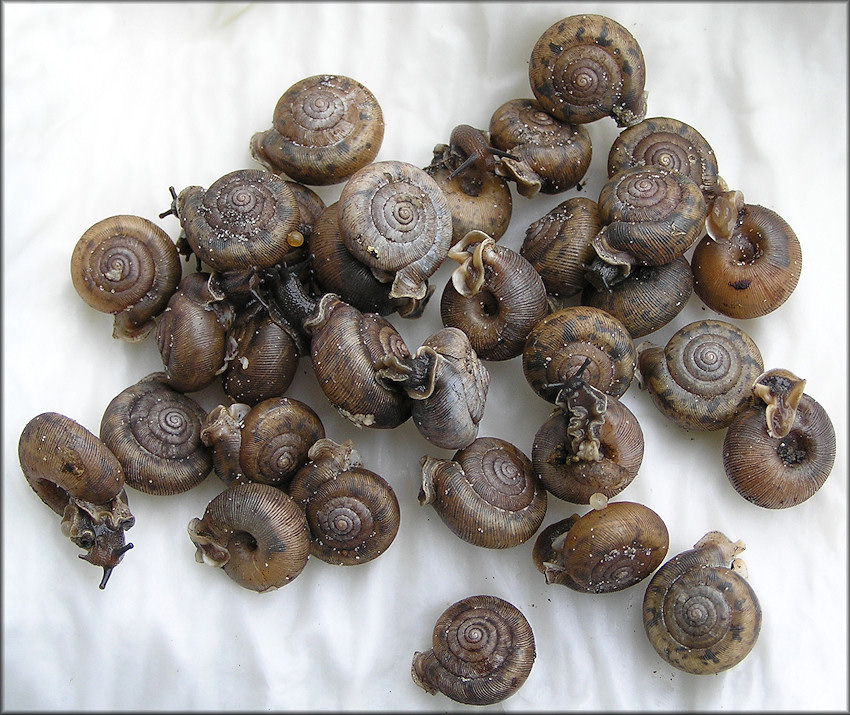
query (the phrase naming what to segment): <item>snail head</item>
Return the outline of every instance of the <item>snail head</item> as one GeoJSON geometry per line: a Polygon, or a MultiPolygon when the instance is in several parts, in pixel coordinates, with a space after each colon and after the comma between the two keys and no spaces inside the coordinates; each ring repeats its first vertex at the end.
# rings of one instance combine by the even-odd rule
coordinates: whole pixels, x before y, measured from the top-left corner
{"type": "Polygon", "coordinates": [[[103,568],[103,577],[99,585],[100,590],[104,589],[114,567],[118,565],[127,551],[133,547],[133,543],[125,543],[124,528],[115,529],[105,524],[92,524],[91,529],[78,539],[78,545],[87,549],[87,554],[79,554],[80,558],[92,564],[103,568]]]}

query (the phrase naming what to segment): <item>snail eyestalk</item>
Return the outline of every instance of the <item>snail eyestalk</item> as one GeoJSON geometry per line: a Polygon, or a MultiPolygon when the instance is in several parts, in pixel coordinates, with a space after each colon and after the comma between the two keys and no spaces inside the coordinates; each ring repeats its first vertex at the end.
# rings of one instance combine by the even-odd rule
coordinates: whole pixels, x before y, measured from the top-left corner
{"type": "Polygon", "coordinates": [[[177,207],[177,200],[178,196],[174,186],[170,186],[169,191],[172,197],[172,202],[170,208],[164,212],[160,213],[159,216],[160,219],[167,217],[165,216],[173,215],[179,218],[177,207]]]}

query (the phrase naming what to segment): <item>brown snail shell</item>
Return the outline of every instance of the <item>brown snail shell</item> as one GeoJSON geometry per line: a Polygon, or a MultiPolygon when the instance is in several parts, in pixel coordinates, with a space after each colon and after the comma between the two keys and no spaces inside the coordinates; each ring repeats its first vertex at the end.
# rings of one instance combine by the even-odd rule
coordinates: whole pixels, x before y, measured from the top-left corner
{"type": "Polygon", "coordinates": [[[795,506],[809,499],[822,487],[832,470],[836,452],[835,432],[829,416],[818,402],[802,391],[805,382],[785,371],[772,370],[760,377],[754,390],[760,399],[733,420],[725,435],[723,449],[723,466],[729,481],[739,494],[752,503],[765,508],[777,509],[795,506]],[[777,412],[777,401],[782,400],[774,391],[763,389],[765,385],[788,382],[784,388],[794,393],[789,404],[780,405],[777,412]]]}
{"type": "Polygon", "coordinates": [[[453,604],[440,615],[434,627],[432,648],[425,652],[414,652],[411,676],[417,685],[432,695],[440,692],[456,702],[474,705],[486,705],[499,702],[514,694],[527,680],[536,656],[534,637],[529,623],[522,613],[509,602],[494,596],[480,595],[465,598],[453,604]]]}
{"type": "Polygon", "coordinates": [[[585,269],[597,256],[591,242],[602,228],[597,202],[585,197],[572,197],[559,204],[527,228],[520,252],[535,268],[543,280],[548,295],[556,301],[568,298],[580,292],[587,284],[585,269]]]}
{"type": "Polygon", "coordinates": [[[129,509],[124,483],[124,473],[119,461],[99,438],[74,420],[56,412],[38,414],[26,424],[19,439],[18,453],[21,469],[28,483],[43,502],[62,517],[61,532],[88,553],[79,557],[104,570],[100,588],[104,588],[114,568],[133,545],[125,542],[124,532],[135,524],[135,519],[129,509]]]}
{"type": "Polygon", "coordinates": [[[611,116],[620,127],[633,125],[642,120],[646,115],[645,64],[642,50],[633,35],[623,26],[610,18],[594,14],[583,14],[563,18],[544,31],[533,47],[529,64],[529,80],[533,94],[544,110],[566,123],[581,124],[611,116]]]}
{"type": "Polygon", "coordinates": [[[195,272],[183,278],[157,323],[155,335],[158,348],[163,361],[169,386],[181,392],[191,392],[200,390],[213,383],[218,375],[225,370],[227,360],[233,356],[234,343],[228,339],[228,332],[235,318],[233,307],[223,292],[215,276],[204,272],[195,272]]]}
{"type": "Polygon", "coordinates": [[[178,217],[192,252],[201,261],[217,271],[224,271],[267,267],[283,261],[292,248],[302,245],[304,237],[298,230],[300,215],[298,203],[289,183],[269,171],[250,169],[243,169],[230,172],[216,180],[206,189],[199,186],[190,186],[183,189],[176,198],[173,209],[178,217]]]}
{"type": "Polygon", "coordinates": [[[534,545],[533,559],[538,569],[544,574],[547,584],[560,584],[580,592],[595,593],[609,593],[623,590],[648,577],[663,561],[669,546],[668,530],[659,515],[644,505],[632,502],[609,502],[601,493],[589,499],[593,509],[581,517],[575,515],[551,525],[542,531],[534,545]]]}
{"type": "Polygon", "coordinates": [[[341,236],[348,250],[371,269],[379,279],[393,283],[389,297],[423,299],[427,292],[427,280],[437,269],[447,254],[452,234],[452,215],[445,196],[435,181],[422,169],[401,161],[385,161],[371,164],[359,170],[346,181],[339,198],[338,218],[341,236]]]}
{"type": "Polygon", "coordinates": [[[661,566],[649,582],[643,601],[643,623],[650,642],[658,654],[668,663],[685,672],[698,675],[719,673],[736,665],[750,653],[759,635],[761,624],[761,607],[754,591],[742,575],[743,565],[736,557],[744,548],[742,541],[732,542],[720,532],[709,532],[690,550],[680,553],[661,566]]]}
{"type": "Polygon", "coordinates": [[[534,438],[531,456],[534,471],[548,492],[559,499],[578,504],[588,504],[594,494],[601,493],[609,499],[627,487],[636,476],[642,462],[644,450],[643,433],[635,416],[621,401],[594,388],[579,376],[569,379],[555,400],[558,407],[538,430],[534,438]]]}
{"type": "Polygon", "coordinates": [[[495,110],[490,120],[489,129],[490,138],[494,146],[516,157],[503,157],[496,170],[515,181],[518,193],[530,199],[538,193],[555,194],[564,192],[577,186],[588,170],[592,156],[592,144],[590,134],[582,124],[569,124],[559,120],[543,109],[537,100],[522,98],[507,101],[495,110]]]}
{"type": "MultiPolygon", "coordinates": [[[[784,303],[796,288],[802,269],[802,255],[799,239],[784,219],[772,210],[754,204],[744,204],[737,214],[737,219],[729,237],[717,240],[706,234],[696,245],[691,261],[694,277],[694,291],[708,307],[726,316],[738,319],[750,319],[768,314],[784,303]]],[[[713,203],[720,204],[722,197],[713,203]]]]}
{"type": "Polygon", "coordinates": [[[685,174],[697,184],[708,201],[723,189],[725,183],[719,175],[716,157],[713,150],[705,138],[693,127],[680,120],[668,117],[645,118],[639,123],[624,129],[614,141],[609,151],[607,169],[609,178],[622,169],[640,166],[655,166],[685,174]]]}
{"type": "Polygon", "coordinates": [[[736,415],[752,403],[752,384],[764,370],[762,354],[748,334],[733,324],[718,320],[703,320],[690,323],[675,333],[663,348],[646,342],[638,347],[638,369],[642,383],[657,408],[667,417],[685,429],[709,431],[728,427],[736,415]]]}
{"type": "Polygon", "coordinates": [[[252,407],[238,403],[227,407],[219,405],[206,415],[201,426],[200,437],[212,449],[215,472],[228,485],[237,482],[259,482],[285,489],[295,474],[308,460],[308,451],[315,442],[325,436],[323,424],[314,410],[305,403],[289,397],[268,398],[252,407]]]}
{"type": "Polygon", "coordinates": [[[547,315],[548,307],[545,285],[533,266],[519,253],[506,247],[497,245],[494,239],[483,232],[475,230],[470,232],[449,250],[448,256],[459,263],[443,291],[440,308],[443,325],[463,329],[478,356],[485,360],[507,360],[522,353],[526,337],[533,327],[547,315]]]}
{"type": "Polygon", "coordinates": [[[310,545],[309,527],[303,513],[288,494],[276,487],[260,483],[235,483],[210,501],[202,518],[193,518],[188,525],[189,537],[196,547],[196,562],[220,568],[241,587],[259,592],[266,592],[285,586],[300,574],[308,560],[310,545]]]}
{"type": "Polygon", "coordinates": [[[290,265],[306,258],[306,251],[314,224],[326,207],[324,200],[314,191],[309,187],[294,181],[286,180],[287,185],[294,194],[299,211],[299,218],[298,231],[305,237],[305,242],[302,247],[294,247],[283,259],[290,265]]]}
{"type": "Polygon", "coordinates": [[[197,486],[205,480],[213,469],[212,452],[200,439],[201,425],[207,412],[193,399],[171,388],[164,382],[162,373],[154,373],[122,391],[111,400],[102,417],[100,428],[100,438],[122,464],[126,485],[145,493],[155,495],[172,495],[182,493],[197,486]]]}
{"type": "Polygon", "coordinates": [[[510,548],[528,540],[539,527],[546,513],[547,503],[546,492],[535,475],[529,458],[513,444],[495,437],[479,437],[467,447],[455,453],[451,460],[425,456],[421,459],[422,477],[419,501],[421,505],[431,504],[448,528],[460,538],[476,546],[497,549],[510,548]]]}
{"type": "Polygon", "coordinates": [[[272,129],[253,134],[250,144],[252,158],[275,173],[284,173],[296,182],[311,185],[329,185],[343,182],[360,168],[373,161],[379,152],[384,137],[384,121],[381,107],[372,92],[357,80],[341,75],[326,74],[307,77],[290,86],[279,99],[274,109],[272,129]]]}
{"type": "Polygon", "coordinates": [[[393,542],[400,526],[400,507],[393,489],[385,479],[376,473],[363,467],[360,457],[349,440],[341,445],[328,439],[320,439],[309,450],[309,462],[296,473],[287,490],[290,495],[304,511],[312,534],[311,554],[323,561],[337,565],[355,565],[369,562],[384,553],[393,542]]]}
{"type": "Polygon", "coordinates": [[[639,266],[632,269],[628,276],[608,289],[599,290],[590,284],[586,285],[582,295],[582,304],[602,309],[620,320],[625,326],[633,339],[646,336],[668,324],[683,310],[694,290],[694,280],[690,265],[685,256],[680,256],[669,263],[659,266],[639,266]]]}
{"type": "Polygon", "coordinates": [[[583,374],[586,381],[601,391],[618,398],[627,390],[634,376],[636,353],[634,344],[625,326],[618,320],[604,311],[588,306],[569,306],[551,313],[536,325],[528,335],[522,355],[524,375],[532,389],[542,398],[553,403],[561,387],[590,358],[591,364],[587,366],[583,374]]]}
{"type": "Polygon", "coordinates": [[[101,312],[114,314],[113,337],[129,341],[140,341],[155,327],[154,318],[164,310],[169,299],[176,289],[182,274],[179,254],[176,246],[167,233],[147,219],[131,215],[117,215],[99,221],[85,231],[75,246],[71,258],[70,271],[75,290],[88,305],[101,312]]]}

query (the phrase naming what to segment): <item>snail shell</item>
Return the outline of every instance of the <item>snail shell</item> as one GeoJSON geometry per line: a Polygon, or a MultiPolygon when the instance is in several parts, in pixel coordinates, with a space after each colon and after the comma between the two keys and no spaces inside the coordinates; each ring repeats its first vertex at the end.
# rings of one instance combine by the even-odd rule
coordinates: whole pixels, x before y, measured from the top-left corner
{"type": "MultiPolygon", "coordinates": [[[[776,509],[795,506],[812,497],[822,486],[832,471],[836,450],[835,432],[829,416],[820,404],[802,391],[805,381],[796,380],[790,388],[796,393],[792,399],[793,407],[784,406],[788,413],[778,420],[770,416],[777,408],[763,391],[753,388],[761,398],[735,418],[726,432],[723,448],[723,464],[728,479],[738,493],[752,503],[765,508],[776,509]]],[[[776,371],[768,371],[769,378],[774,381],[784,379],[782,374],[777,379],[776,371]]],[[[763,376],[756,382],[757,386],[766,382],[763,376]]]]}
{"type": "MultiPolygon", "coordinates": [[[[618,268],[620,278],[627,276],[634,265],[664,265],[683,255],[698,239],[704,227],[707,210],[705,200],[699,186],[684,174],[655,167],[638,166],[618,172],[607,181],[601,190],[598,203],[602,228],[592,242],[594,249],[602,262],[618,268]]],[[[588,279],[599,287],[609,287],[611,281],[590,266],[588,279]]]]}
{"type": "Polygon", "coordinates": [[[662,566],[649,582],[643,601],[643,623],[650,643],[664,660],[680,670],[697,675],[719,673],[736,665],[750,653],[758,637],[761,624],[761,608],[755,593],[740,572],[740,560],[734,558],[745,548],[742,542],[732,542],[720,532],[709,532],[692,549],[681,553],[662,566]]]}
{"type": "Polygon", "coordinates": [[[442,293],[440,308],[443,325],[462,329],[467,335],[478,356],[485,360],[506,360],[517,356],[522,352],[526,338],[533,327],[547,315],[548,307],[545,285],[533,266],[519,253],[506,247],[497,245],[494,239],[478,230],[469,233],[450,249],[448,256],[459,263],[442,293]]]}
{"type": "Polygon", "coordinates": [[[592,387],[580,377],[569,380],[556,399],[559,408],[539,427],[534,439],[531,456],[534,471],[547,491],[559,499],[578,504],[588,504],[594,494],[601,493],[608,498],[615,496],[628,486],[637,474],[643,458],[644,448],[644,437],[636,417],[622,402],[592,387]]]}
{"type": "Polygon", "coordinates": [[[528,227],[519,253],[529,261],[542,278],[548,295],[557,300],[568,298],[580,292],[587,283],[585,276],[585,267],[597,257],[591,242],[602,228],[597,202],[585,197],[573,197],[559,204],[528,227]]]}
{"type": "Polygon", "coordinates": [[[456,702],[474,705],[486,705],[500,702],[515,693],[527,680],[536,656],[534,637],[529,623],[522,613],[509,602],[494,596],[480,595],[462,599],[449,607],[438,618],[434,628],[432,650],[413,653],[412,678],[417,685],[432,695],[440,692],[456,702]]]}
{"type": "Polygon", "coordinates": [[[299,218],[298,231],[305,237],[305,243],[300,247],[294,246],[291,251],[287,253],[284,260],[290,265],[306,258],[306,248],[309,244],[314,224],[326,207],[324,200],[314,191],[309,187],[297,182],[287,180],[286,184],[293,192],[299,211],[299,218]]]}
{"type": "Polygon", "coordinates": [[[728,427],[736,415],[752,403],[752,385],[764,370],[761,353],[749,335],[735,325],[720,320],[703,320],[690,323],[675,333],[663,348],[644,342],[638,349],[638,369],[642,382],[656,407],[667,417],[685,429],[709,431],[728,427]]]}
{"type": "Polygon", "coordinates": [[[196,401],[164,384],[162,373],[154,373],[124,390],[112,399],[104,412],[100,427],[100,438],[121,463],[127,485],[139,491],[154,495],[171,495],[183,493],[203,482],[213,469],[211,450],[200,440],[201,424],[207,413],[196,401]]]}
{"type": "Polygon", "coordinates": [[[655,166],[685,174],[698,185],[708,201],[723,189],[724,183],[718,172],[717,160],[713,150],[704,137],[693,127],[677,119],[666,117],[655,117],[646,119],[622,131],[612,144],[608,155],[607,172],[609,177],[624,169],[639,166],[655,166]]]}
{"type": "Polygon", "coordinates": [[[424,363],[427,367],[427,375],[422,384],[414,387],[405,387],[407,394],[412,398],[411,415],[419,431],[429,442],[446,449],[460,449],[469,445],[477,436],[479,423],[483,416],[490,379],[489,372],[479,359],[466,334],[458,328],[448,327],[438,331],[427,338],[413,357],[413,363],[424,363]]]}
{"type": "Polygon", "coordinates": [[[131,341],[141,340],[155,327],[154,318],[164,310],[169,299],[176,289],[181,277],[180,257],[176,246],[167,233],[147,219],[131,215],[118,215],[98,221],[80,237],[72,252],[70,268],[73,285],[80,297],[91,307],[101,312],[114,314],[113,338],[131,341]]]}
{"type": "Polygon", "coordinates": [[[427,280],[437,269],[447,254],[452,234],[452,216],[447,200],[436,182],[422,169],[401,161],[385,161],[371,164],[357,171],[344,185],[339,198],[338,218],[342,239],[349,251],[370,268],[380,280],[392,283],[390,297],[424,298],[427,292],[427,280]]]}
{"type": "Polygon", "coordinates": [[[571,16],[558,21],[543,32],[533,47],[529,64],[529,80],[533,94],[544,110],[565,123],[584,124],[610,115],[620,127],[633,125],[642,120],[646,115],[645,64],[642,50],[632,34],[623,26],[610,18],[593,14],[571,16]]]}
{"type": "Polygon", "coordinates": [[[228,332],[235,318],[234,308],[223,292],[215,276],[204,272],[195,272],[183,278],[157,323],[155,335],[158,348],[163,361],[169,387],[182,392],[198,391],[211,384],[225,368],[227,360],[233,356],[234,343],[228,339],[228,332]]]}
{"type": "Polygon", "coordinates": [[[310,461],[297,472],[287,490],[290,495],[304,511],[312,533],[311,554],[323,561],[337,565],[357,565],[373,560],[386,551],[394,540],[400,525],[400,507],[394,491],[387,481],[374,472],[363,467],[360,457],[349,440],[341,445],[327,439],[320,439],[309,450],[310,461]]]}
{"type": "Polygon", "coordinates": [[[510,548],[528,540],[540,526],[545,515],[547,504],[546,492],[535,475],[529,458],[511,443],[495,437],[479,437],[467,447],[457,452],[450,460],[424,456],[420,462],[423,470],[419,501],[421,505],[432,505],[448,528],[460,538],[476,546],[498,549],[510,548]]]}
{"type": "Polygon", "coordinates": [[[309,185],[328,185],[343,182],[360,168],[373,161],[379,152],[384,136],[384,121],[381,107],[372,92],[358,81],[342,75],[317,75],[302,79],[289,87],[279,99],[274,110],[272,129],[253,134],[250,144],[252,158],[275,173],[284,173],[297,182],[309,185]]]}
{"type": "Polygon", "coordinates": [[[125,544],[124,532],[135,524],[135,519],[129,509],[124,483],[124,473],[119,461],[99,438],[74,420],[56,412],[38,414],[26,424],[19,438],[18,453],[21,469],[28,483],[43,502],[62,517],[61,532],[88,553],[79,557],[104,570],[100,588],[104,588],[114,568],[133,545],[125,544]]]}
{"type": "Polygon", "coordinates": [[[314,410],[301,401],[286,397],[268,398],[252,407],[237,403],[228,407],[219,405],[204,416],[200,436],[204,443],[212,448],[215,472],[227,484],[244,481],[265,483],[285,489],[293,476],[308,461],[308,451],[315,442],[325,436],[323,424],[314,410]]]}
{"type": "Polygon", "coordinates": [[[669,538],[666,526],[658,514],[644,505],[632,502],[609,503],[605,495],[599,494],[589,499],[593,509],[581,517],[574,515],[551,525],[542,531],[535,543],[532,557],[537,569],[544,574],[547,584],[560,584],[580,592],[593,593],[609,593],[623,590],[648,577],[663,561],[669,547],[669,538]]]}
{"type": "Polygon", "coordinates": [[[192,518],[187,528],[190,539],[196,546],[195,561],[220,568],[241,587],[259,592],[270,591],[286,585],[300,574],[308,560],[310,545],[309,527],[303,513],[288,494],[274,486],[258,483],[235,483],[211,500],[201,518],[192,518]]]}
{"type": "Polygon", "coordinates": [[[199,186],[188,186],[179,193],[175,203],[176,212],[192,252],[202,261],[217,271],[224,271],[271,266],[282,261],[292,248],[302,245],[304,237],[299,231],[300,211],[294,194],[287,181],[266,170],[244,169],[230,172],[216,180],[206,189],[199,186]]]}
{"type": "Polygon", "coordinates": [[[587,306],[570,306],[551,313],[536,325],[528,335],[522,355],[524,376],[532,388],[541,398],[553,403],[562,385],[590,358],[591,362],[584,371],[584,379],[594,387],[614,397],[620,397],[628,388],[634,376],[636,352],[634,344],[625,326],[618,320],[600,309],[587,306]]]}
{"type": "Polygon", "coordinates": [[[583,125],[563,123],[543,109],[537,100],[522,98],[507,101],[496,109],[490,119],[489,132],[492,145],[518,158],[503,157],[496,170],[516,182],[517,191],[526,198],[531,198],[538,193],[555,194],[564,192],[577,186],[588,170],[592,156],[592,144],[590,134],[583,125]]]}
{"type": "Polygon", "coordinates": [[[624,325],[633,339],[645,336],[670,323],[684,308],[694,291],[694,279],[687,257],[681,256],[669,263],[659,266],[639,266],[631,270],[629,275],[606,290],[599,290],[591,284],[587,284],[582,294],[582,304],[602,309],[620,320],[624,325]]]}
{"type": "MultiPolygon", "coordinates": [[[[800,243],[795,233],[783,218],[769,209],[758,205],[744,204],[738,213],[735,225],[727,239],[714,240],[707,234],[695,246],[691,262],[694,276],[694,291],[708,307],[726,316],[739,319],[750,319],[768,314],[784,303],[796,288],[802,269],[802,256],[800,243]]],[[[716,205],[723,199],[716,199],[716,205]]]]}

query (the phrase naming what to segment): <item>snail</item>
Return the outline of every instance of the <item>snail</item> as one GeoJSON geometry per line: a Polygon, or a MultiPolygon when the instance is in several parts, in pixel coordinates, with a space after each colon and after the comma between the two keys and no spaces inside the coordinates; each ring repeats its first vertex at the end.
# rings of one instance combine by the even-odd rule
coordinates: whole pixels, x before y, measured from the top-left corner
{"type": "Polygon", "coordinates": [[[650,334],[670,323],[684,309],[694,290],[693,274],[686,256],[680,256],[669,263],[658,266],[638,266],[632,269],[628,276],[607,289],[599,290],[590,283],[586,284],[581,297],[582,304],[602,309],[617,318],[624,324],[633,340],[650,334]]]}
{"type": "Polygon", "coordinates": [[[806,382],[784,368],[765,371],[754,383],[755,402],[732,421],[725,435],[723,447],[723,466],[728,479],[738,493],[753,504],[766,508],[777,509],[795,506],[809,499],[822,487],[832,470],[836,452],[836,439],[832,422],[823,407],[813,398],[803,392],[806,382]]]}
{"type": "Polygon", "coordinates": [[[192,518],[187,528],[190,539],[196,547],[195,558],[197,562],[222,569],[226,575],[243,588],[259,592],[268,592],[286,585],[299,575],[307,563],[310,546],[310,532],[305,516],[289,495],[277,487],[260,483],[234,483],[208,503],[202,518],[192,518]]]}
{"type": "Polygon", "coordinates": [[[133,544],[125,542],[124,532],[134,525],[135,519],[130,511],[124,486],[124,473],[119,461],[97,436],[72,419],[56,412],[46,412],[33,417],[25,426],[19,438],[18,453],[21,469],[28,483],[43,502],[62,517],[61,530],[75,544],[87,552],[79,557],[104,570],[99,587],[104,589],[113,570],[133,544]]]}
{"type": "Polygon", "coordinates": [[[323,561],[337,565],[353,565],[367,563],[384,553],[393,542],[400,526],[400,507],[393,489],[384,478],[363,466],[361,458],[350,440],[340,444],[328,439],[319,439],[311,446],[308,453],[309,461],[297,471],[286,491],[304,511],[312,534],[311,554],[323,561]]]}
{"type": "Polygon", "coordinates": [[[683,255],[699,238],[704,227],[707,210],[705,199],[698,185],[685,174],[652,166],[639,166],[621,170],[608,179],[601,190],[598,203],[602,228],[591,242],[598,257],[587,267],[586,279],[599,289],[606,289],[629,274],[635,265],[664,265],[683,255]]]}
{"type": "Polygon", "coordinates": [[[522,353],[526,337],[533,327],[547,315],[548,307],[545,285],[533,266],[519,253],[506,247],[497,245],[494,239],[482,231],[472,230],[449,250],[448,256],[459,264],[443,291],[440,306],[443,325],[460,328],[466,333],[478,356],[485,360],[507,360],[522,353]]]}
{"type": "Polygon", "coordinates": [[[532,557],[536,566],[544,575],[547,584],[564,585],[575,591],[590,593],[609,593],[624,590],[647,578],[663,561],[669,546],[669,536],[665,523],[657,513],[642,504],[631,502],[610,502],[600,492],[589,499],[592,509],[583,516],[574,515],[551,525],[542,531],[535,542],[532,557]]]}
{"type": "Polygon", "coordinates": [[[103,414],[100,427],[100,438],[116,457],[122,466],[127,486],[150,495],[171,495],[183,493],[201,484],[213,469],[212,452],[201,440],[201,424],[207,412],[193,399],[169,387],[162,373],[153,373],[122,391],[111,400],[103,414]]]}
{"type": "Polygon", "coordinates": [[[758,637],[761,625],[761,608],[755,593],[746,580],[743,563],[736,557],[745,547],[742,541],[732,542],[722,533],[716,531],[707,533],[691,550],[680,553],[661,566],[650,581],[643,599],[643,621],[646,633],[654,649],[665,661],[682,671],[697,675],[718,673],[737,665],[750,653],[758,637]]]}
{"type": "Polygon", "coordinates": [[[797,286],[802,268],[802,254],[799,239],[785,220],[775,212],[759,205],[745,204],[741,192],[728,192],[715,199],[712,208],[713,219],[706,224],[711,231],[696,244],[691,261],[694,278],[694,291],[708,307],[728,317],[739,319],[749,319],[763,316],[775,310],[788,299],[797,286]],[[725,205],[728,218],[725,223],[713,216],[722,211],[725,205]]]}
{"type": "Polygon", "coordinates": [[[598,204],[594,201],[585,197],[571,197],[556,206],[542,217],[528,226],[519,253],[528,260],[541,276],[554,311],[563,306],[560,302],[580,292],[587,284],[584,268],[597,257],[591,241],[601,229],[598,204]]]}
{"type": "Polygon", "coordinates": [[[570,124],[560,121],[544,110],[536,99],[519,98],[507,101],[495,110],[490,119],[489,130],[491,142],[498,148],[515,157],[508,156],[503,158],[496,167],[496,172],[514,181],[519,194],[530,199],[539,193],[556,194],[577,187],[589,168],[592,156],[592,144],[590,134],[582,124],[570,124]]]}
{"type": "Polygon", "coordinates": [[[339,197],[338,218],[341,237],[350,252],[369,267],[378,279],[392,284],[389,297],[423,299],[428,292],[427,280],[439,267],[447,253],[452,237],[452,215],[445,196],[435,181],[422,169],[402,161],[385,161],[371,164],[357,171],[344,184],[339,197]]]}
{"type": "Polygon", "coordinates": [[[251,156],[259,163],[276,173],[284,173],[296,182],[311,185],[329,185],[343,182],[359,169],[373,161],[379,152],[384,137],[384,121],[381,107],[372,92],[357,80],[343,75],[325,74],[303,78],[291,86],[280,96],[273,113],[272,129],[252,134],[250,145],[251,156]]]}
{"type": "Polygon", "coordinates": [[[569,306],[549,314],[534,327],[527,337],[522,356],[523,372],[531,388],[542,398],[553,403],[562,385],[590,358],[591,362],[584,370],[583,377],[587,383],[609,395],[619,398],[628,388],[634,378],[636,353],[634,343],[622,322],[600,309],[587,306],[569,306]]]}
{"type": "Polygon", "coordinates": [[[689,323],[677,331],[662,348],[645,341],[638,348],[637,367],[640,379],[658,410],[684,429],[710,431],[728,427],[737,414],[748,407],[752,401],[752,384],[764,370],[763,361],[760,351],[749,335],[738,327],[725,321],[707,319],[689,323]]]}
{"type": "Polygon", "coordinates": [[[531,456],[534,471],[547,491],[558,498],[572,503],[587,504],[594,493],[601,493],[608,498],[615,496],[628,486],[637,474],[643,458],[644,448],[643,433],[635,416],[621,401],[591,386],[582,379],[583,366],[575,375],[565,382],[555,399],[556,409],[538,430],[534,438],[531,456]]]}
{"type": "Polygon", "coordinates": [[[229,406],[218,405],[205,415],[201,425],[200,437],[204,444],[211,448],[215,472],[228,486],[236,482],[259,482],[285,489],[294,475],[308,460],[308,450],[316,441],[325,437],[324,427],[317,413],[304,402],[288,397],[268,398],[252,407],[238,402],[229,406]]]}
{"type": "Polygon", "coordinates": [[[204,272],[194,272],[184,277],[158,320],[155,333],[156,341],[165,369],[168,385],[179,392],[192,392],[200,390],[214,382],[217,376],[225,370],[227,361],[234,356],[235,343],[227,338],[235,317],[233,306],[226,297],[214,275],[204,272]]]}
{"type": "Polygon", "coordinates": [[[101,312],[113,314],[113,337],[128,341],[139,341],[148,335],[155,326],[154,320],[164,309],[180,280],[182,270],[177,247],[165,231],[147,219],[131,215],[117,215],[99,221],[84,232],[73,249],[70,265],[72,282],[77,293],[89,306],[101,312]]]}
{"type": "Polygon", "coordinates": [[[298,229],[300,218],[300,207],[288,182],[267,170],[242,169],[230,172],[216,180],[206,189],[200,186],[187,186],[174,197],[171,208],[160,216],[172,213],[179,219],[188,246],[198,260],[217,271],[225,271],[267,267],[284,260],[293,247],[301,247],[305,238],[298,229]]]}
{"type": "Polygon", "coordinates": [[[488,595],[479,595],[464,598],[448,607],[439,617],[434,625],[432,649],[414,653],[411,673],[414,682],[430,694],[442,693],[456,702],[473,705],[488,705],[502,701],[514,694],[527,680],[536,656],[534,637],[531,627],[524,615],[512,604],[500,598],[488,595]]]}
{"type": "Polygon", "coordinates": [[[609,177],[624,169],[639,166],[655,166],[685,174],[697,184],[703,193],[707,203],[725,188],[725,183],[718,173],[717,159],[712,148],[703,135],[693,127],[680,120],[668,117],[652,117],[644,120],[623,130],[612,143],[608,154],[607,171],[609,177]]]}
{"type": "Polygon", "coordinates": [[[539,527],[546,513],[547,503],[546,492],[533,472],[530,460],[519,448],[504,440],[493,437],[479,437],[468,446],[456,452],[452,459],[441,459],[425,455],[421,460],[421,486],[418,498],[420,505],[432,505],[448,528],[460,538],[476,546],[497,549],[510,548],[528,540],[539,527]]]}
{"type": "Polygon", "coordinates": [[[565,123],[583,124],[611,116],[619,127],[628,127],[641,121],[646,115],[645,64],[642,50],[633,35],[623,26],[610,18],[595,14],[584,14],[563,18],[546,29],[535,43],[529,61],[529,80],[533,94],[544,110],[565,123]]]}
{"type": "Polygon", "coordinates": [[[303,246],[292,246],[290,241],[291,250],[284,256],[284,260],[287,264],[292,265],[306,258],[306,250],[316,221],[326,207],[324,200],[314,191],[309,187],[294,181],[286,180],[286,184],[293,192],[299,211],[299,221],[297,230],[304,238],[303,246]]]}

